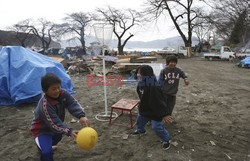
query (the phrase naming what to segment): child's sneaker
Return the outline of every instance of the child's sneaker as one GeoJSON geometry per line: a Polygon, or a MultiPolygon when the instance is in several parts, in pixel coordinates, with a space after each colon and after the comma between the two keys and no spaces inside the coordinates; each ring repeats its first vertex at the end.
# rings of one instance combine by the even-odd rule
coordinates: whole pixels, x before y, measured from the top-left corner
{"type": "Polygon", "coordinates": [[[135,136],[141,136],[147,133],[146,132],[146,131],[138,133],[140,132],[136,131],[134,132],[130,135],[135,136]]]}
{"type": "Polygon", "coordinates": [[[58,149],[58,146],[54,145],[53,147],[52,145],[52,150],[55,151],[58,149]]]}
{"type": "Polygon", "coordinates": [[[163,150],[168,150],[170,147],[170,142],[168,140],[167,142],[163,142],[162,144],[163,150]]]}

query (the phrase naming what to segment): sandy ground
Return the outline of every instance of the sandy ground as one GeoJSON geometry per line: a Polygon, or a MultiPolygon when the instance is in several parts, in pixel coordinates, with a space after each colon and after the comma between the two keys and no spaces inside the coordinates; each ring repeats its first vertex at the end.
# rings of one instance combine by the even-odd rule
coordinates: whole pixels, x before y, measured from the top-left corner
{"type": "MultiPolygon", "coordinates": [[[[179,59],[178,66],[182,68],[188,75],[191,83],[187,88],[181,80],[176,106],[173,113],[174,121],[171,125],[165,125],[172,137],[172,144],[170,149],[166,151],[162,150],[159,139],[153,132],[150,126],[146,126],[147,134],[141,137],[135,137],[128,135],[135,129],[130,129],[113,125],[110,126],[107,122],[100,122],[95,119],[95,115],[104,111],[103,92],[103,88],[99,87],[86,87],[86,76],[71,76],[77,92],[75,96],[85,108],[87,115],[91,122],[92,127],[95,128],[99,135],[98,145],[90,151],[85,151],[79,148],[71,138],[64,137],[54,155],[55,161],[82,161],[86,160],[91,161],[162,161],[225,161],[229,160],[238,161],[250,161],[250,78],[250,69],[238,68],[235,64],[224,61],[206,61],[196,57],[188,59],[179,59]]],[[[0,160],[5,161],[36,161],[40,159],[33,139],[29,131],[35,105],[24,105],[20,107],[0,107],[0,160]]],[[[108,87],[108,102],[109,106],[113,104],[122,98],[137,98],[134,86],[126,86],[118,87],[108,87]]],[[[72,127],[79,129],[82,127],[77,123],[69,123],[73,117],[67,113],[66,121],[72,127]]],[[[125,115],[115,121],[120,122],[129,123],[125,115]]],[[[165,62],[162,58],[158,62],[165,62]]]]}

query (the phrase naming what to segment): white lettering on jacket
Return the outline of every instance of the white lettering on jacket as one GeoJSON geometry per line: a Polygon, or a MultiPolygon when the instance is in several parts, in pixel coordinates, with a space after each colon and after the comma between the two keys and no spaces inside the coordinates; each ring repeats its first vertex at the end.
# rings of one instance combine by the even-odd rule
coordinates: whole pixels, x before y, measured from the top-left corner
{"type": "Polygon", "coordinates": [[[168,73],[166,74],[165,75],[165,80],[170,79],[179,79],[180,77],[178,72],[177,76],[175,73],[168,73]]]}

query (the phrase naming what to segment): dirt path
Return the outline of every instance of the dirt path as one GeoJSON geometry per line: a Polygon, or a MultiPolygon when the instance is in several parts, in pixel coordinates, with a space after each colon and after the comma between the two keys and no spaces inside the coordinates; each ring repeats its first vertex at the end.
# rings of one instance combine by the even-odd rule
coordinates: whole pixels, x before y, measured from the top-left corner
{"type": "MultiPolygon", "coordinates": [[[[110,126],[105,122],[100,122],[95,119],[96,114],[104,111],[103,92],[103,88],[99,87],[86,87],[86,77],[82,76],[71,76],[77,93],[75,96],[85,107],[88,116],[94,128],[98,131],[99,137],[99,141],[96,147],[90,151],[84,151],[78,148],[76,144],[70,138],[64,137],[54,155],[55,161],[82,161],[86,160],[91,161],[121,161],[125,160],[132,161],[225,161],[229,160],[238,161],[250,161],[250,93],[250,69],[237,68],[234,64],[224,61],[206,61],[199,58],[192,58],[190,59],[179,59],[178,66],[182,68],[188,75],[191,84],[187,88],[182,81],[181,81],[175,109],[173,115],[175,119],[174,123],[166,126],[172,137],[173,146],[167,151],[162,150],[158,139],[152,131],[150,125],[146,128],[147,134],[140,138],[130,136],[126,139],[122,138],[134,131],[125,128],[112,125],[110,126]]],[[[0,160],[9,161],[35,161],[39,160],[37,150],[33,140],[28,130],[33,116],[32,111],[36,105],[27,105],[20,107],[0,107],[0,160]]],[[[108,104],[111,105],[122,98],[137,98],[134,86],[129,86],[117,87],[108,87],[108,104]]],[[[81,125],[68,123],[73,127],[79,129],[81,125]]],[[[68,114],[66,121],[68,122],[73,118],[68,114]]],[[[126,117],[118,119],[121,121],[128,121],[126,117]]],[[[158,62],[165,62],[161,58],[158,62]]]]}

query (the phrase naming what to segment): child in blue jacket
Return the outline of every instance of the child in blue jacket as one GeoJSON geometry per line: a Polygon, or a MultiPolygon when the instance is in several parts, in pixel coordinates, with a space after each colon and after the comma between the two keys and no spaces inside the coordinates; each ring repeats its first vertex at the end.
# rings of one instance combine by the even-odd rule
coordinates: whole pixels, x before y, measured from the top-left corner
{"type": "Polygon", "coordinates": [[[41,80],[41,84],[43,92],[44,92],[34,112],[34,117],[32,123],[31,132],[35,139],[36,144],[41,152],[41,161],[53,161],[53,153],[52,146],[55,146],[62,138],[63,134],[76,138],[78,131],[74,130],[64,123],[65,113],[65,108],[74,116],[79,119],[79,122],[84,126],[89,126],[89,122],[85,114],[84,110],[78,102],[65,90],[61,88],[61,80],[55,75],[51,73],[47,73],[41,80]]]}

